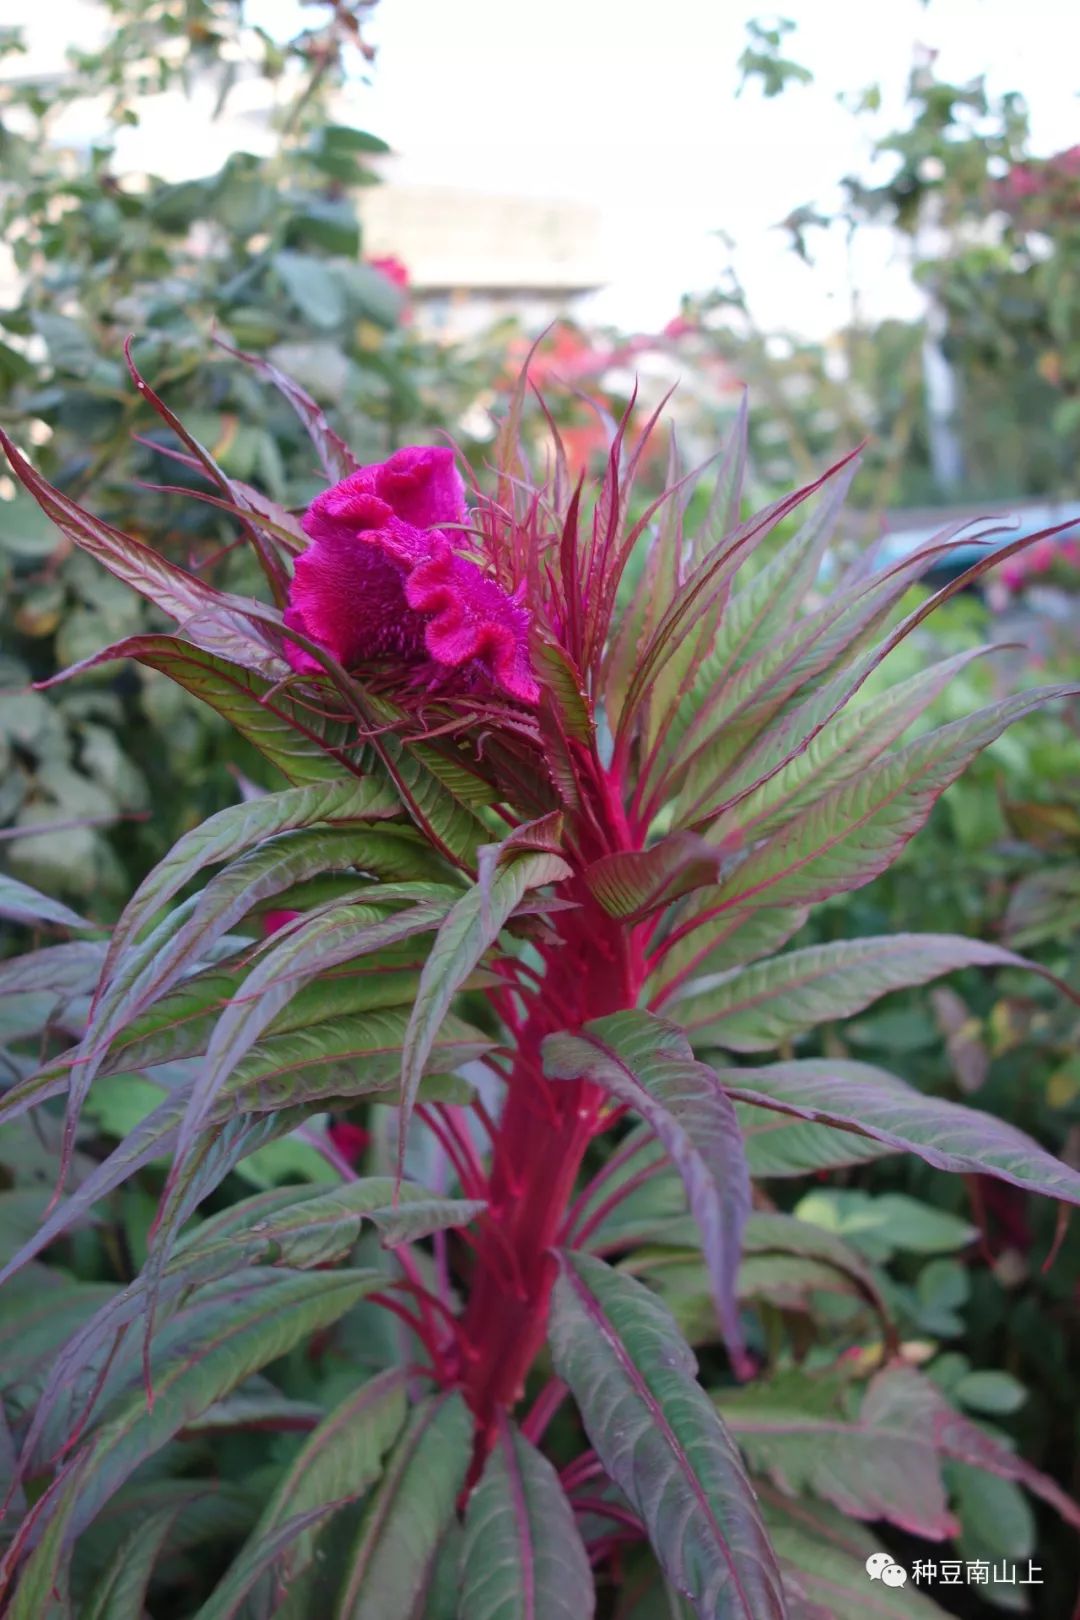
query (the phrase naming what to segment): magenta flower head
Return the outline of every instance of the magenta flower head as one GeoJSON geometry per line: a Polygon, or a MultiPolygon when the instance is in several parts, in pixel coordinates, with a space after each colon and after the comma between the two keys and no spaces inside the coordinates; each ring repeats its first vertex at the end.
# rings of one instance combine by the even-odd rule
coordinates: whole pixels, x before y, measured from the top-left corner
{"type": "MultiPolygon", "coordinates": [[[[284,624],[308,636],[348,668],[388,658],[409,664],[434,687],[457,673],[469,686],[489,686],[518,701],[533,704],[540,694],[528,660],[529,611],[469,556],[464,487],[450,448],[413,446],[400,449],[386,462],[361,468],[317,497],[302,520],[312,545],[297,558],[284,624]]],[[[297,672],[319,672],[319,664],[294,642],[286,642],[287,657],[297,672]]]]}

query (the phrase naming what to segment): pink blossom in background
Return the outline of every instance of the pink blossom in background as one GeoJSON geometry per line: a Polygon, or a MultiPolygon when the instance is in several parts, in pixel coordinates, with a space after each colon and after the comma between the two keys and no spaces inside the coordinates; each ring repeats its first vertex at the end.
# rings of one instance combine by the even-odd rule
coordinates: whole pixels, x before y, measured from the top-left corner
{"type": "Polygon", "coordinates": [[[264,937],[268,937],[301,915],[300,911],[287,909],[278,909],[265,912],[262,919],[262,928],[264,937]]]}
{"type": "MultiPolygon", "coordinates": [[[[529,615],[525,607],[458,550],[466,544],[464,487],[449,448],[409,446],[395,453],[387,462],[363,468],[315,498],[302,523],[313,544],[296,561],[284,623],[322,646],[346,667],[389,656],[423,669],[434,679],[458,670],[472,680],[486,680],[520,702],[534,703],[539,694],[528,656],[529,615]]],[[[319,665],[306,651],[288,642],[285,650],[294,670],[317,673],[319,665]]]]}
{"type": "Polygon", "coordinates": [[[370,1133],[359,1126],[347,1121],[341,1121],[329,1125],[327,1136],[341,1157],[352,1167],[356,1168],[370,1141],[370,1133]]]}
{"type": "Polygon", "coordinates": [[[402,327],[411,324],[412,316],[408,295],[412,283],[407,266],[397,256],[390,255],[369,259],[368,264],[405,295],[397,320],[402,327]]]}
{"type": "Polygon", "coordinates": [[[407,267],[397,256],[390,255],[373,258],[368,261],[371,267],[378,271],[400,289],[407,290],[410,285],[410,275],[407,267]]]}

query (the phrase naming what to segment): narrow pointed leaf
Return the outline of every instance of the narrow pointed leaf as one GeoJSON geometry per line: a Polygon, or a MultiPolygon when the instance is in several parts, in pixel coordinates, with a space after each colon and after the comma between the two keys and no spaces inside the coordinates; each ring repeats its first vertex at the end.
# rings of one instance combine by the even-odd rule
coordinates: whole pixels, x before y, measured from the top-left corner
{"type": "Polygon", "coordinates": [[[588,1435],[608,1474],[644,1521],[655,1553],[673,1587],[690,1598],[698,1615],[708,1620],[779,1620],[787,1615],[779,1572],[737,1449],[696,1380],[694,1355],[680,1338],[668,1312],[648,1290],[588,1255],[562,1254],[549,1331],[555,1368],[574,1393],[588,1435]]]}
{"type": "Polygon", "coordinates": [[[0,916],[8,920],[33,926],[49,925],[83,932],[97,926],[84,919],[64,904],[42,893],[8,874],[0,873],[0,916]]]}
{"type": "MultiPolygon", "coordinates": [[[[214,1118],[236,1107],[252,1112],[269,1112],[283,1106],[311,1108],[332,1098],[345,1102],[367,1096],[399,1095],[402,1054],[410,1012],[404,1006],[339,1020],[330,1026],[265,1037],[251,1048],[221,1089],[214,1118]]],[[[445,1075],[483,1056],[492,1040],[454,1016],[444,1018],[424,1060],[424,1074],[445,1075]]]]}
{"type": "Polygon", "coordinates": [[[221,1015],[208,1048],[205,1064],[194,1083],[176,1149],[176,1162],[162,1201],[168,1201],[179,1165],[196,1144],[203,1123],[213,1109],[216,1097],[253,1045],[306,981],[330,968],[435,928],[446,908],[422,904],[390,917],[380,917],[368,907],[338,908],[303,925],[262,958],[245,981],[243,998],[230,1004],[221,1015]]]}
{"type": "MultiPolygon", "coordinates": [[[[243,607],[242,599],[230,597],[174,565],[148,545],[100,521],[45,480],[21,454],[7,434],[0,427],[0,445],[6,453],[13,472],[53,523],[75,544],[105,566],[111,574],[153,602],[179,624],[202,618],[223,620],[236,606],[243,607]]],[[[252,626],[251,639],[253,644],[260,638],[252,626]]]]}
{"type": "Polygon", "coordinates": [[[530,889],[560,881],[570,874],[566,863],[558,856],[541,852],[518,854],[498,868],[485,888],[478,884],[466,892],[443,919],[423,969],[413,1013],[406,1034],[402,1058],[401,1149],[404,1153],[405,1131],[430,1050],[453,999],[530,889]]]}
{"type": "Polygon", "coordinates": [[[646,1013],[626,1012],[589,1022],[577,1035],[561,1034],[547,1038],[542,1049],[545,1073],[554,1078],[590,1080],[639,1112],[665,1147],[684,1184],[689,1206],[698,1224],[724,1337],[737,1369],[744,1369],[745,1356],[735,1294],[743,1228],[750,1210],[750,1184],[737,1117],[710,1068],[696,1062],[683,1032],[646,1013]]]}
{"type": "Polygon", "coordinates": [[[960,936],[899,934],[830,943],[800,950],[724,974],[703,986],[690,985],[691,993],[676,1002],[678,1021],[698,1047],[718,1046],[730,1051],[755,1052],[777,1047],[826,1021],[850,1017],[890,991],[924,984],[946,973],[971,966],[1027,968],[1035,972],[1046,971],[1001,947],[960,936]]]}
{"type": "MultiPolygon", "coordinates": [[[[339,1404],[310,1435],[284,1474],[246,1545],[237,1556],[232,1572],[254,1570],[258,1580],[265,1540],[297,1514],[318,1510],[320,1506],[358,1500],[381,1475],[384,1456],[406,1421],[405,1374],[398,1368],[377,1375],[339,1404]]],[[[316,1533],[307,1529],[293,1540],[282,1563],[289,1582],[293,1582],[311,1563],[316,1551],[316,1533]]]]}
{"type": "Polygon", "coordinates": [[[97,981],[106,952],[105,941],[80,941],[49,946],[0,962],[0,997],[51,991],[59,997],[79,996],[90,992],[97,981]]]}
{"type": "Polygon", "coordinates": [[[176,1517],[175,1509],[166,1509],[150,1516],[125,1540],[112,1562],[91,1593],[82,1612],[82,1620],[142,1620],[146,1592],[155,1561],[176,1517]]]}
{"type": "Polygon", "coordinates": [[[802,602],[802,598],[819,571],[822,556],[834,530],[855,470],[852,463],[837,476],[797,535],[746,586],[730,596],[708,654],[698,670],[692,686],[677,707],[665,717],[662,760],[675,752],[685,731],[732,679],[733,672],[751,660],[767,639],[770,626],[785,624],[802,602]]]}
{"type": "MultiPolygon", "coordinates": [[[[683,788],[683,816],[705,782],[720,775],[765,728],[765,723],[810,682],[824,676],[842,656],[880,623],[936,556],[951,549],[949,540],[936,540],[870,580],[834,595],[766,643],[711,694],[698,693],[690,711],[692,717],[678,748],[672,786],[690,769],[696,785],[683,788]]],[[[873,656],[867,661],[864,673],[873,667],[873,656]]]]}
{"type": "Polygon", "coordinates": [[[250,1595],[263,1577],[285,1563],[297,1542],[314,1534],[343,1503],[330,1500],[293,1513],[266,1533],[231,1564],[226,1575],[210,1598],[197,1610],[194,1620],[233,1620],[245,1610],[250,1595]]]}
{"type": "Polygon", "coordinates": [[[737,1101],[736,1111],[743,1134],[745,1149],[752,1179],[774,1177],[787,1178],[874,1161],[894,1151],[891,1147],[848,1130],[812,1123],[769,1109],[753,1106],[737,1101]]]}
{"type": "Polygon", "coordinates": [[[960,1173],[986,1174],[1069,1203],[1080,1203],[1080,1174],[1045,1151],[1029,1136],[993,1116],[917,1091],[898,1078],[870,1065],[846,1060],[809,1059],[749,1069],[718,1070],[718,1077],[731,1096],[738,1100],[857,1133],[892,1148],[912,1153],[939,1169],[960,1173]]]}
{"type": "Polygon", "coordinates": [[[713,839],[738,838],[746,844],[777,830],[830,788],[850,780],[875,760],[920,717],[969,663],[997,649],[979,646],[943,661],[865,702],[851,703],[851,693],[875,668],[880,649],[866,656],[853,670],[843,667],[839,675],[760,731],[749,748],[730,769],[709,781],[708,792],[695,804],[694,817],[717,815],[708,828],[713,839]]]}
{"type": "Polygon", "coordinates": [[[288,402],[305,428],[317,453],[325,476],[331,482],[339,482],[357,470],[359,463],[341,438],[330,426],[324,412],[300,385],[264,358],[232,347],[216,336],[215,341],[226,352],[247,365],[274,386],[288,402]]]}
{"type": "Polygon", "coordinates": [[[114,928],[109,957],[114,962],[126,944],[182,887],[208,866],[233,859],[268,837],[324,824],[348,824],[382,819],[400,812],[394,796],[381,784],[349,778],[311,784],[227,807],[183,836],[141,884],[114,928]]]}
{"type": "Polygon", "coordinates": [[[723,973],[778,952],[803,925],[808,913],[803,909],[762,908],[758,911],[724,912],[714,917],[715,890],[709,889],[691,895],[672,914],[668,935],[658,946],[647,988],[651,991],[650,1006],[655,1012],[687,982],[700,976],[723,973]]]}
{"type": "Polygon", "coordinates": [[[553,1465],[504,1417],[500,1423],[495,1446],[469,1499],[461,1559],[461,1591],[459,1620],[593,1620],[595,1601],[592,1574],[573,1512],[553,1465]]]}
{"type": "MultiPolygon", "coordinates": [[[[227,1293],[210,1297],[202,1308],[203,1330],[191,1336],[187,1355],[174,1357],[156,1374],[152,1407],[143,1389],[128,1397],[64,1466],[24,1521],[0,1571],[1,1577],[26,1544],[30,1533],[55,1524],[63,1525],[62,1545],[67,1546],[134,1470],[182,1428],[257,1369],[286,1353],[292,1346],[338,1318],[368,1292],[382,1284],[379,1272],[273,1273],[236,1298],[227,1293]]],[[[33,1552],[21,1580],[36,1582],[39,1565],[57,1554],[45,1537],[33,1552]]]]}
{"type": "Polygon", "coordinates": [[[458,1493],[463,1485],[470,1457],[472,1419],[459,1394],[433,1396],[418,1407],[391,1455],[380,1484],[366,1512],[350,1561],[335,1620],[413,1620],[418,1600],[424,1592],[443,1535],[452,1521],[458,1493]]]}
{"type": "Polygon", "coordinates": [[[852,782],[842,784],[800,813],[793,821],[750,853],[720,887],[718,901],[726,907],[767,904],[787,906],[812,903],[864,885],[886,868],[925,822],[935,802],[975,755],[1014,721],[1057,698],[1073,695],[1079,688],[1059,685],[1019,694],[918,739],[868,769],[852,782]]]}

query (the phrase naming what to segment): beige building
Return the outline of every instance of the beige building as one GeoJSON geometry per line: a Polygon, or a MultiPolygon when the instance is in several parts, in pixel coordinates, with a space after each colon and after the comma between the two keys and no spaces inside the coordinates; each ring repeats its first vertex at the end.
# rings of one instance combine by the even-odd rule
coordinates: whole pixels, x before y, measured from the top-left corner
{"type": "Polygon", "coordinates": [[[366,258],[396,257],[407,267],[417,319],[424,329],[445,337],[468,338],[510,313],[535,330],[561,315],[573,314],[584,297],[604,286],[611,277],[603,262],[599,211],[586,205],[551,199],[494,195],[447,187],[391,182],[364,192],[360,202],[366,258]]]}

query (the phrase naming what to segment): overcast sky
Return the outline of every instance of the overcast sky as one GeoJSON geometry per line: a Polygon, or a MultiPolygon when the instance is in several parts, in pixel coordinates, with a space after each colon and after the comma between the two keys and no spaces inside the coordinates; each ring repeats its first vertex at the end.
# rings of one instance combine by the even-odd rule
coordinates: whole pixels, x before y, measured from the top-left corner
{"type": "MultiPolygon", "coordinates": [[[[680,292],[714,284],[728,254],[714,234],[721,229],[735,240],[738,266],[761,321],[823,334],[844,319],[848,305],[845,253],[838,240],[809,271],[790,254],[774,224],[800,202],[829,202],[841,175],[866,166],[866,135],[835,98],[878,81],[886,94],[882,131],[901,115],[904,87],[916,44],[938,48],[940,72],[960,80],[985,72],[992,90],[1020,89],[1030,101],[1035,148],[1047,152],[1080,142],[1080,5],[1070,0],[830,0],[783,0],[782,12],[797,22],[789,53],[814,71],[815,83],[766,103],[756,87],[735,98],[745,19],[759,11],[753,0],[539,0],[382,0],[369,29],[379,54],[370,85],[357,84],[352,111],[398,152],[400,179],[587,201],[600,205],[613,281],[600,312],[629,326],[653,327],[674,313],[680,292]]],[[[908,314],[919,308],[902,262],[891,260],[884,240],[869,239],[856,266],[868,314],[908,314]]],[[[44,52],[76,37],[94,10],[89,0],[3,0],[4,22],[26,25],[44,52]]],[[[131,137],[131,149],[156,147],[171,166],[197,166],[214,142],[200,140],[200,109],[193,109],[179,142],[173,130],[131,137]]],[[[313,9],[291,0],[249,0],[251,15],[279,34],[312,19],[313,9]]]]}

